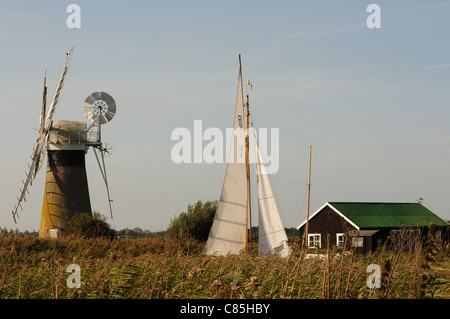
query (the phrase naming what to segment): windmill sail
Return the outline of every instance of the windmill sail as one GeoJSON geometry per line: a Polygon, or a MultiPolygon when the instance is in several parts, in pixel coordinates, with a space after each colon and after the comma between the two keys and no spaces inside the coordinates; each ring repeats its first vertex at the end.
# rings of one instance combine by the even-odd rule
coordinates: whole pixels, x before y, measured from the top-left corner
{"type": "Polygon", "coordinates": [[[245,141],[244,110],[242,76],[242,70],[239,62],[238,85],[233,130],[233,136],[223,186],[216,213],[204,251],[205,254],[218,255],[237,254],[244,248],[246,239],[247,197],[247,177],[245,157],[245,141]]]}
{"type": "MultiPolygon", "coordinates": [[[[52,118],[54,114],[68,69],[73,48],[73,46],[67,55],[65,63],[59,80],[50,106],[44,122],[42,122],[43,116],[40,117],[40,134],[33,148],[33,151],[31,156],[32,162],[28,165],[29,169],[23,182],[23,186],[20,190],[20,195],[17,199],[17,203],[12,212],[15,223],[18,213],[18,208],[21,207],[21,202],[26,200],[26,194],[28,191],[28,185],[31,185],[39,169],[41,161],[40,161],[45,145],[48,133],[52,123],[52,118]]],[[[43,102],[45,97],[46,100],[46,94],[45,81],[44,85],[43,102]]],[[[42,104],[41,106],[41,112],[42,110],[42,104]]]]}
{"type": "MultiPolygon", "coordinates": [[[[39,135],[38,139],[39,141],[39,137],[43,134],[46,114],[45,115],[46,109],[47,94],[46,77],[46,72],[44,76],[43,86],[42,97],[40,115],[40,124],[39,135]]],[[[43,160],[45,152],[41,151],[36,161],[36,165],[35,166],[33,180],[36,176],[39,170],[43,160]]]]}
{"type": "Polygon", "coordinates": [[[272,189],[260,151],[255,137],[256,151],[256,170],[258,194],[259,212],[259,256],[276,253],[283,257],[287,257],[289,254],[289,248],[287,244],[287,236],[284,227],[272,189]]]}
{"type": "Polygon", "coordinates": [[[46,73],[44,76],[43,88],[41,105],[40,118],[40,128],[39,132],[41,135],[44,129],[45,119],[45,118],[47,95],[46,77],[46,73]]]}
{"type": "Polygon", "coordinates": [[[67,55],[66,60],[66,61],[64,66],[59,80],[55,91],[45,120],[44,127],[44,133],[48,132],[50,128],[52,119],[55,112],[56,106],[59,100],[60,94],[62,90],[66,75],[69,68],[70,61],[73,49],[73,46],[67,55]]]}

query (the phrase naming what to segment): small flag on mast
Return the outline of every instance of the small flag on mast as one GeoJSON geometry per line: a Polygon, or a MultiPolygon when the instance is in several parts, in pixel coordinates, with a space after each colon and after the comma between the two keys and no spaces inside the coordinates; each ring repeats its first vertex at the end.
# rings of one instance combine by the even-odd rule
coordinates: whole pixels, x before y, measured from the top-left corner
{"type": "Polygon", "coordinates": [[[252,84],[251,84],[250,80],[247,80],[247,84],[252,88],[252,84]]]}

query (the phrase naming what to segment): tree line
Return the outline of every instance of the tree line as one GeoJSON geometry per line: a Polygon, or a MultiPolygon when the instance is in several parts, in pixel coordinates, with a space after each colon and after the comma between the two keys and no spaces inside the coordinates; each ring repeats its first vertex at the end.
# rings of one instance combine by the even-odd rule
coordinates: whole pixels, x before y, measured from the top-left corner
{"type": "MultiPolygon", "coordinates": [[[[77,214],[69,221],[64,233],[68,235],[83,237],[98,237],[119,238],[152,238],[165,236],[175,239],[192,238],[201,241],[206,241],[210,232],[219,201],[206,201],[198,200],[197,202],[188,205],[187,210],[172,218],[167,229],[162,231],[156,231],[144,230],[139,227],[131,228],[126,228],[119,230],[114,230],[107,222],[105,217],[98,212],[93,212],[92,217],[88,214],[77,214]]],[[[13,235],[28,236],[39,236],[38,231],[27,231],[21,232],[17,230],[0,229],[0,236],[9,236],[13,235]]],[[[285,228],[288,237],[298,237],[298,230],[295,228],[285,228]]],[[[258,227],[253,225],[252,230],[253,240],[257,240],[258,232],[258,227]]]]}

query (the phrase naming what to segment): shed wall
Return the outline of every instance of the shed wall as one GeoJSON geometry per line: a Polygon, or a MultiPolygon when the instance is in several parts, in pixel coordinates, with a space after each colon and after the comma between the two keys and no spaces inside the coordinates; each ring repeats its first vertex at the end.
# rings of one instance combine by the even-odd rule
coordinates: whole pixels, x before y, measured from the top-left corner
{"type": "MultiPolygon", "coordinates": [[[[326,247],[327,243],[327,239],[326,234],[330,234],[330,241],[329,243],[330,247],[336,245],[336,233],[345,233],[351,230],[357,229],[349,223],[342,217],[331,208],[329,206],[325,206],[322,210],[309,220],[308,231],[309,234],[316,233],[321,233],[321,246],[326,247]]],[[[304,224],[299,230],[300,232],[300,239],[304,238],[305,226],[304,224]]]]}

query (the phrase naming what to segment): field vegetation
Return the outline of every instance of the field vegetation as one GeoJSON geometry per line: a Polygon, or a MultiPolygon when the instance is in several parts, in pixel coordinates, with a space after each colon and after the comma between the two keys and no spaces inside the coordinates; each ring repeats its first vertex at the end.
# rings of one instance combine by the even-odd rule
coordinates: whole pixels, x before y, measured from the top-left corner
{"type": "Polygon", "coordinates": [[[310,299],[335,298],[339,299],[370,298],[396,299],[419,298],[450,298],[450,268],[449,247],[433,244],[397,251],[384,247],[373,253],[359,256],[351,250],[345,251],[334,249],[323,250],[318,254],[300,254],[300,248],[296,243],[299,238],[292,238],[293,255],[286,259],[276,256],[258,257],[254,242],[250,253],[223,257],[206,256],[201,253],[205,242],[187,237],[170,238],[166,236],[157,236],[153,238],[120,238],[71,236],[55,239],[43,239],[4,230],[0,240],[0,298],[59,298],[63,299],[82,298],[249,298],[295,298],[310,299]],[[367,267],[372,264],[379,264],[381,272],[381,288],[367,288],[367,267]],[[81,288],[68,288],[67,281],[70,274],[66,270],[70,264],[78,264],[80,268],[81,288]]]}
{"type": "Polygon", "coordinates": [[[395,248],[388,243],[369,255],[356,254],[354,250],[340,247],[329,247],[305,251],[298,245],[299,239],[294,229],[287,229],[292,254],[287,258],[276,256],[257,257],[256,237],[252,242],[249,253],[222,257],[201,254],[213,220],[217,202],[198,202],[172,220],[166,231],[154,233],[137,228],[114,231],[99,213],[94,213],[92,218],[82,214],[75,217],[70,221],[64,235],[58,238],[38,238],[36,233],[21,233],[0,228],[0,299],[116,299],[197,299],[201,298],[240,299],[410,299],[438,298],[450,299],[450,248],[448,242],[437,241],[432,226],[421,244],[412,244],[407,231],[395,248]],[[379,288],[371,284],[372,274],[368,270],[369,265],[378,265],[381,279],[379,288]],[[80,288],[73,288],[73,274],[66,270],[73,264],[79,265],[80,288]]]}

